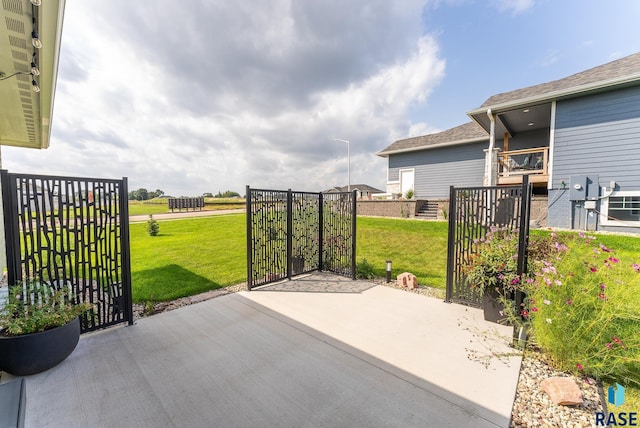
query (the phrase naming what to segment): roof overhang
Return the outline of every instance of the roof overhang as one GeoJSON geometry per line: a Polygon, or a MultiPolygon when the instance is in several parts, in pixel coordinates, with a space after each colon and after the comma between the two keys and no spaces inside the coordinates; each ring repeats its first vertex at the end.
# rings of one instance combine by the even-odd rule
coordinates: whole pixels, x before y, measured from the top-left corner
{"type": "Polygon", "coordinates": [[[490,140],[488,135],[485,137],[468,139],[434,144],[395,150],[382,151],[375,154],[378,156],[383,157],[387,157],[390,155],[420,151],[427,150],[435,149],[445,147],[454,146],[486,141],[490,140]]]}
{"type": "Polygon", "coordinates": [[[628,76],[604,80],[597,82],[573,87],[492,105],[487,105],[467,112],[468,116],[489,133],[490,127],[490,120],[486,113],[489,109],[496,118],[496,134],[500,135],[505,132],[511,135],[521,132],[530,131],[535,129],[546,128],[550,126],[550,114],[552,101],[574,98],[598,93],[611,90],[640,84],[640,73],[628,76]]]}
{"type": "Polygon", "coordinates": [[[45,149],[49,146],[54,101],[57,78],[64,13],[65,0],[46,0],[38,7],[33,6],[29,0],[3,1],[0,7],[0,15],[4,18],[0,22],[0,72],[6,79],[0,82],[0,145],[45,149]],[[39,37],[43,45],[41,49],[35,49],[31,43],[31,34],[34,28],[34,17],[39,37]],[[29,74],[34,52],[40,75],[35,77],[29,74]],[[40,92],[33,92],[31,83],[35,78],[40,88],[40,92]],[[12,77],[6,78],[16,73],[20,73],[12,77]]]}

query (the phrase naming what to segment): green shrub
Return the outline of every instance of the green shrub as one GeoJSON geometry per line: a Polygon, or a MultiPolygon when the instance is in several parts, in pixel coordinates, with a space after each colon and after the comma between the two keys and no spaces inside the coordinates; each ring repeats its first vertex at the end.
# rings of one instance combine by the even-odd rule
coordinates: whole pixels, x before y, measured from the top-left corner
{"type": "Polygon", "coordinates": [[[147,229],[146,227],[147,233],[151,236],[157,236],[159,232],[160,226],[158,222],[154,219],[153,219],[152,215],[149,215],[149,219],[147,222],[147,229]]]}
{"type": "MultiPolygon", "coordinates": [[[[529,284],[528,297],[523,313],[532,326],[533,339],[552,359],[560,369],[583,373],[594,378],[614,380],[621,383],[640,385],[640,298],[640,259],[620,259],[613,250],[597,242],[595,238],[581,234],[565,242],[556,241],[545,258],[535,261],[535,279],[529,284]]],[[[551,234],[552,240],[558,236],[551,234]]]]}
{"type": "Polygon", "coordinates": [[[407,199],[411,199],[415,196],[415,192],[414,189],[408,189],[406,193],[405,194],[405,198],[407,199]]]}
{"type": "Polygon", "coordinates": [[[33,280],[25,283],[9,287],[7,296],[0,312],[0,331],[4,334],[10,336],[16,336],[40,332],[64,325],[90,310],[93,306],[88,303],[78,303],[72,292],[71,288],[66,286],[57,289],[38,281],[33,280]]]}
{"type": "Polygon", "coordinates": [[[365,259],[356,264],[356,277],[359,279],[371,279],[375,277],[374,266],[365,259]]]}

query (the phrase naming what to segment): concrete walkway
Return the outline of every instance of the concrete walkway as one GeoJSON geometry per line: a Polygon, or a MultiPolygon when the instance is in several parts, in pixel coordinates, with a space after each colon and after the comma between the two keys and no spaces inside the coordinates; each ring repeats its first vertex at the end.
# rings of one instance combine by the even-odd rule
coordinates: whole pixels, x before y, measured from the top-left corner
{"type": "Polygon", "coordinates": [[[508,427],[521,360],[518,356],[499,356],[512,351],[506,344],[511,333],[508,328],[484,322],[481,311],[382,286],[321,274],[305,278],[221,297],[140,320],[135,326],[114,328],[82,337],[77,349],[64,363],[46,372],[27,377],[27,426],[34,427],[381,427],[508,427]]]}

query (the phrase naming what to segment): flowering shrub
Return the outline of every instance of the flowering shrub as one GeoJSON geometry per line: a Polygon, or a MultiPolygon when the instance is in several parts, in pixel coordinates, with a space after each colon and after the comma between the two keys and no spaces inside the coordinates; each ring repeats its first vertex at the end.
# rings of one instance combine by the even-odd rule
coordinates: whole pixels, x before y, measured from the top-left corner
{"type": "Polygon", "coordinates": [[[505,228],[492,227],[483,239],[474,241],[477,245],[477,252],[469,257],[467,266],[464,270],[467,283],[473,288],[479,289],[484,293],[487,289],[495,288],[502,294],[515,290],[519,286],[521,279],[518,273],[518,231],[505,228]]]}
{"type": "Polygon", "coordinates": [[[526,286],[528,297],[522,310],[525,319],[531,323],[533,339],[554,361],[560,369],[578,371],[595,378],[608,379],[640,385],[640,296],[640,258],[629,260],[618,257],[615,251],[596,241],[595,237],[580,234],[562,243],[555,234],[550,235],[555,241],[545,259],[534,260],[534,280],[526,286]]]}

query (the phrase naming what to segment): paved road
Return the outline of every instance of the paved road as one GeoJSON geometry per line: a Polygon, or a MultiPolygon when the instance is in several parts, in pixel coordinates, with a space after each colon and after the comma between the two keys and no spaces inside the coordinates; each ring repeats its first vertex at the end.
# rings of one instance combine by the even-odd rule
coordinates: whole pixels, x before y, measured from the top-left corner
{"type": "MultiPolygon", "coordinates": [[[[245,212],[245,209],[230,209],[228,210],[208,210],[198,211],[178,212],[157,214],[153,214],[153,218],[157,220],[175,219],[199,217],[203,217],[219,215],[243,213],[245,212]]],[[[128,217],[130,222],[140,222],[149,220],[149,215],[137,215],[128,217]]]]}

